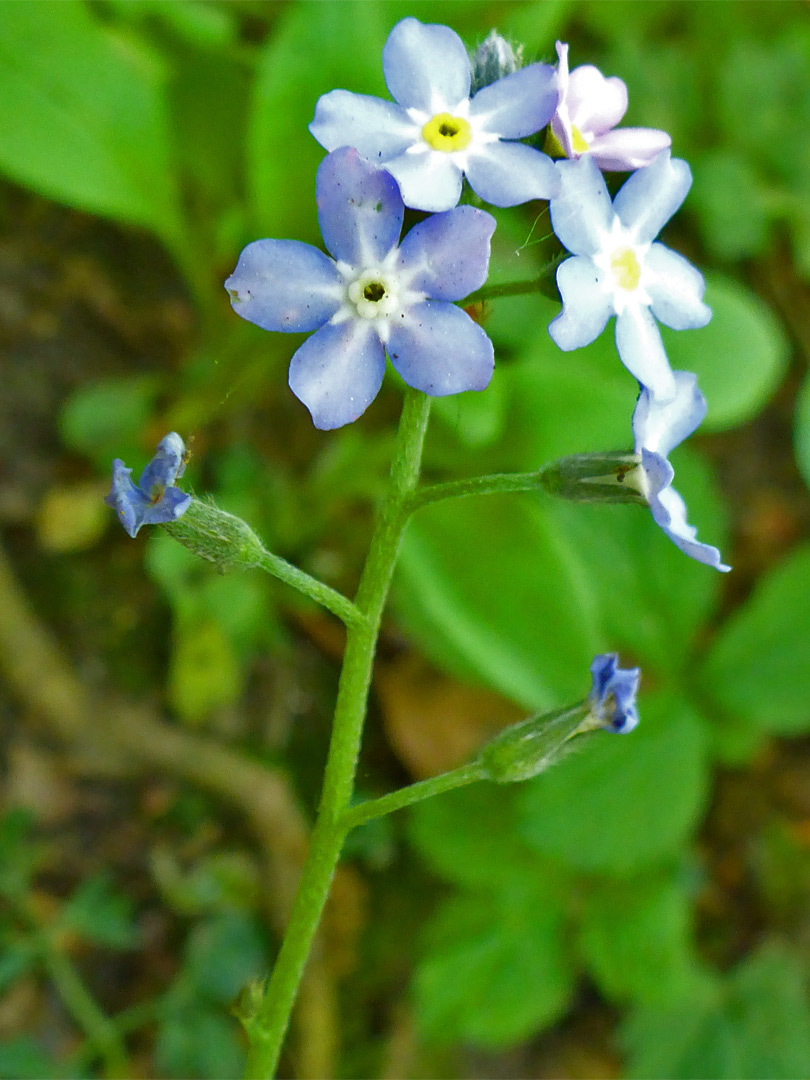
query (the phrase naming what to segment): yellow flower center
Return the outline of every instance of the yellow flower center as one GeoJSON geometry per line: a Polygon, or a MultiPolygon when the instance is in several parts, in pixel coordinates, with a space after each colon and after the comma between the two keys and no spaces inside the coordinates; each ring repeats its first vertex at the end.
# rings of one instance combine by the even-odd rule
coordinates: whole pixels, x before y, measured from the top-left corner
{"type": "Polygon", "coordinates": [[[466,149],[472,138],[472,130],[468,121],[464,118],[452,116],[448,113],[439,113],[432,117],[424,126],[422,130],[422,137],[433,149],[449,153],[466,149]]]}
{"type": "Polygon", "coordinates": [[[578,128],[572,124],[571,129],[572,146],[575,154],[582,154],[589,151],[589,145],[578,128]]]}
{"type": "Polygon", "coordinates": [[[633,291],[638,287],[641,274],[641,268],[634,250],[629,247],[617,249],[612,255],[610,265],[615,281],[619,287],[628,291],[633,291]]]}

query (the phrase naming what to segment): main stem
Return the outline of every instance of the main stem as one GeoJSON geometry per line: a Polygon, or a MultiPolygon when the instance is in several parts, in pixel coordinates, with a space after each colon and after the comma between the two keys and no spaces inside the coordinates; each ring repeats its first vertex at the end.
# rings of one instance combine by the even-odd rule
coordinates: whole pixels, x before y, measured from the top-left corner
{"type": "Polygon", "coordinates": [[[246,1074],[251,1080],[273,1077],[310,947],[322,913],[347,830],[343,815],[350,805],[381,618],[387,598],[402,534],[409,515],[409,502],[418,482],[431,399],[416,390],[406,390],[386,496],[379,510],[354,604],[364,619],[349,624],[319,811],[287,931],[271,976],[252,1017],[246,1021],[250,1042],[246,1074]]]}

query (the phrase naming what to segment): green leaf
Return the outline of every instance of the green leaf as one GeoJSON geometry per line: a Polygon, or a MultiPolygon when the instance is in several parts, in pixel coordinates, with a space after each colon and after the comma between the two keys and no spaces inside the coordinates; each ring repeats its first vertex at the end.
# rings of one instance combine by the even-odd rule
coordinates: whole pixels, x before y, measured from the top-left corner
{"type": "Polygon", "coordinates": [[[797,464],[808,486],[810,486],[810,376],[805,378],[796,400],[795,427],[795,443],[797,464]]]}
{"type": "Polygon", "coordinates": [[[194,1004],[170,1013],[160,1024],[155,1045],[155,1062],[159,1075],[178,1078],[199,1077],[205,1080],[219,1080],[223,1077],[240,1077],[244,1071],[245,1056],[237,1022],[232,1018],[210,1008],[194,1004]]]}
{"type": "Polygon", "coordinates": [[[55,1059],[44,1051],[30,1036],[23,1035],[12,1038],[0,1045],[0,1078],[9,1078],[9,1080],[49,1080],[67,1075],[65,1071],[55,1059]]]}
{"type": "Polygon", "coordinates": [[[187,939],[184,970],[200,994],[211,1001],[225,1003],[232,1001],[247,982],[263,973],[267,963],[266,946],[256,919],[245,913],[232,911],[222,913],[198,923],[187,939]]]}
{"type": "Polygon", "coordinates": [[[174,633],[169,673],[169,696],[172,707],[183,720],[189,723],[198,723],[217,708],[234,703],[240,696],[243,678],[241,666],[231,644],[219,624],[210,618],[195,620],[180,617],[174,633]]]}
{"type": "Polygon", "coordinates": [[[695,371],[708,403],[708,411],[702,430],[724,430],[748,420],[758,412],[772,395],[784,376],[790,353],[789,343],[778,319],[756,294],[731,279],[719,274],[707,274],[706,301],[713,310],[713,318],[707,326],[698,330],[672,331],[662,326],[662,334],[672,369],[695,371]]]}
{"type": "Polygon", "coordinates": [[[48,859],[49,848],[42,842],[33,838],[34,816],[29,810],[17,807],[9,810],[0,817],[0,894],[15,898],[24,896],[30,888],[34,876],[48,859]]]}
{"type": "Polygon", "coordinates": [[[761,730],[785,734],[796,734],[810,729],[810,666],[807,655],[807,643],[810,637],[810,546],[804,545],[791,554],[761,580],[751,597],[725,623],[710,650],[700,674],[700,681],[706,695],[734,719],[742,719],[761,730]]]}
{"type": "Polygon", "coordinates": [[[650,878],[635,878],[628,882],[594,884],[584,897],[580,935],[580,945],[585,962],[603,993],[611,1000],[631,999],[638,1002],[666,1005],[686,998],[694,982],[694,964],[690,928],[691,917],[689,898],[681,884],[670,875],[650,878]]]}
{"type": "Polygon", "coordinates": [[[522,886],[487,894],[462,894],[448,901],[437,913],[426,932],[427,954],[417,967],[413,988],[418,1026],[426,1039],[438,1043],[460,1040],[492,1048],[511,1046],[553,1022],[565,1009],[573,989],[572,967],[564,948],[563,911],[559,898],[539,880],[529,880],[522,886]]]}
{"type": "Polygon", "coordinates": [[[126,895],[116,892],[108,874],[101,873],[84,881],[63,906],[59,915],[59,924],[68,928],[90,941],[116,949],[130,949],[138,943],[138,932],[134,921],[132,901],[126,895]]]}
{"type": "Polygon", "coordinates": [[[133,454],[143,457],[141,439],[151,419],[154,402],[160,389],[160,381],[157,376],[141,376],[118,378],[92,382],[77,389],[66,401],[60,417],[60,433],[66,445],[71,449],[85,455],[106,471],[110,469],[113,458],[120,458],[131,467],[136,462],[128,455],[133,454]]]}
{"type": "Polygon", "coordinates": [[[490,496],[478,499],[466,499],[428,507],[413,520],[405,536],[397,582],[396,601],[404,623],[432,659],[464,677],[485,683],[529,709],[549,709],[582,697],[596,643],[590,596],[564,539],[554,531],[543,512],[539,499],[490,496]]]}
{"type": "Polygon", "coordinates": [[[117,37],[94,20],[88,7],[76,0],[47,1],[39,4],[11,3],[3,4],[3,33],[0,42],[0,169],[17,182],[71,206],[151,229],[174,244],[181,230],[164,103],[163,72],[133,38],[117,37]]]}
{"type": "Polygon", "coordinates": [[[768,181],[759,175],[750,159],[742,153],[733,149],[722,148],[705,152],[693,164],[694,184],[690,197],[690,205],[697,211],[708,250],[723,259],[736,260],[761,254],[766,248],[769,239],[770,215],[767,201],[768,181]]]}
{"type": "Polygon", "coordinates": [[[629,874],[672,855],[694,829],[704,808],[708,783],[705,738],[702,724],[687,704],[672,696],[641,696],[641,724],[637,730],[625,736],[610,735],[590,740],[584,748],[525,785],[519,796],[522,836],[541,854],[559,858],[575,868],[618,875],[629,874]]]}

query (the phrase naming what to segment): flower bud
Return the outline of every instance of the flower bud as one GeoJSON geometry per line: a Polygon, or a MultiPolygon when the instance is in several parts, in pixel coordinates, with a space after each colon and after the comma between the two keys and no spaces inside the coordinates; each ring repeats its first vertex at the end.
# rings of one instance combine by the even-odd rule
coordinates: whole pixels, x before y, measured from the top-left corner
{"type": "Polygon", "coordinates": [[[541,469],[538,476],[541,486],[550,494],[576,501],[647,504],[644,474],[639,456],[625,453],[603,453],[597,454],[572,455],[558,459],[541,469]]]}
{"type": "Polygon", "coordinates": [[[475,94],[482,88],[495,82],[499,79],[513,73],[522,66],[523,46],[513,46],[493,29],[471,56],[471,69],[472,77],[471,94],[475,94]]]}
{"type": "Polygon", "coordinates": [[[180,543],[194,554],[216,565],[221,572],[233,569],[247,569],[261,564],[265,551],[263,545],[251,528],[242,520],[219,509],[211,503],[194,498],[181,518],[165,526],[167,531],[180,543]]]}

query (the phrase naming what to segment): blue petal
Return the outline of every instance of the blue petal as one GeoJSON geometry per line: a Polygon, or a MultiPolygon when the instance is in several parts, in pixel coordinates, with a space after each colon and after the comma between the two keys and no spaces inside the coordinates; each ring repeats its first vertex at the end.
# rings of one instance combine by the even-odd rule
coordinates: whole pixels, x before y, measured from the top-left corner
{"type": "Polygon", "coordinates": [[[378,98],[338,89],[323,95],[317,102],[313,121],[309,124],[309,131],[328,152],[343,146],[353,147],[366,159],[380,163],[400,154],[421,137],[421,129],[401,106],[378,98]]]}
{"type": "Polygon", "coordinates": [[[468,206],[462,206],[443,213],[433,215],[413,227],[403,240],[399,252],[399,270],[409,278],[409,287],[433,299],[450,301],[462,299],[483,285],[487,278],[490,255],[490,240],[496,225],[495,219],[484,211],[468,206]]]}
{"type": "Polygon", "coordinates": [[[129,535],[134,538],[143,522],[142,517],[145,506],[148,506],[148,501],[131,480],[132,469],[126,467],[121,459],[115,459],[113,463],[113,470],[111,490],[104,500],[106,505],[116,510],[122,525],[129,535]]]}
{"type": "Polygon", "coordinates": [[[702,300],[705,288],[705,282],[701,273],[682,256],[659,243],[655,243],[650,248],[645,259],[645,270],[650,275],[645,280],[645,288],[652,301],[651,309],[657,319],[672,329],[692,329],[704,326],[711,320],[712,311],[702,300]]]}
{"type": "Polygon", "coordinates": [[[614,653],[597,655],[590,667],[592,678],[592,687],[589,699],[591,711],[610,729],[619,733],[627,733],[635,728],[639,721],[636,705],[636,697],[641,674],[640,668],[622,669],[618,667],[618,655],[614,653]]]}
{"type": "Polygon", "coordinates": [[[578,255],[592,255],[601,250],[605,233],[609,232],[615,217],[606,185],[599,168],[589,155],[583,155],[579,160],[557,162],[556,167],[561,179],[560,191],[550,202],[549,208],[553,230],[562,244],[571,252],[578,255]]]}
{"type": "Polygon", "coordinates": [[[143,471],[138,485],[143,494],[149,498],[152,491],[158,488],[166,488],[173,484],[178,477],[182,476],[185,468],[185,445],[180,435],[172,431],[160,441],[154,456],[143,471]]]}
{"type": "Polygon", "coordinates": [[[681,205],[692,183],[691,172],[686,162],[678,159],[672,159],[668,148],[660,152],[651,164],[634,172],[620,189],[614,201],[614,210],[625,227],[634,231],[636,240],[640,242],[652,241],[681,205]]]}
{"type": "MultiPolygon", "coordinates": [[[[677,547],[686,554],[697,561],[710,566],[722,572],[729,572],[731,567],[723,563],[719,549],[696,540],[696,527],[688,525],[686,507],[683,499],[671,486],[667,486],[656,495],[651,497],[650,506],[654,520],[677,547]]],[[[646,451],[641,457],[646,470],[646,451]]]]}
{"type": "Polygon", "coordinates": [[[602,273],[589,257],[576,256],[566,260],[558,267],[556,277],[563,304],[563,308],[559,316],[553,320],[548,329],[551,337],[563,351],[569,351],[589,344],[601,334],[614,310],[610,297],[601,284],[602,273]]]}
{"type": "Polygon", "coordinates": [[[385,366],[384,348],[370,323],[359,320],[348,320],[337,324],[328,324],[320,329],[297,350],[292,359],[289,371],[289,385],[293,392],[309,409],[315,426],[323,430],[338,428],[357,419],[375,398],[382,383],[385,366]]]}
{"type": "Polygon", "coordinates": [[[461,194],[463,172],[452,156],[439,151],[426,150],[418,153],[406,153],[386,163],[386,168],[396,179],[405,205],[410,208],[431,212],[444,212],[456,206],[461,194]]]}
{"type": "Polygon", "coordinates": [[[269,331],[304,332],[314,330],[328,320],[339,308],[342,296],[341,280],[333,262],[322,251],[296,240],[263,239],[249,244],[241,254],[235,271],[225,282],[234,311],[243,318],[269,331]]]}
{"type": "Polygon", "coordinates": [[[383,259],[398,243],[405,209],[396,183],[389,173],[367,162],[352,148],[344,147],[327,155],[318,168],[316,180],[316,194],[319,224],[326,247],[335,258],[357,269],[372,267],[383,259]]]}
{"type": "Polygon", "coordinates": [[[670,400],[676,393],[675,383],[657,325],[647,305],[628,305],[616,320],[615,337],[620,359],[634,377],[654,395],[663,400],[670,400]]]}
{"type": "Polygon", "coordinates": [[[192,500],[192,496],[175,487],[171,487],[166,489],[159,501],[149,504],[144,508],[139,525],[144,524],[161,524],[168,523],[177,519],[187,510],[192,500]]]}
{"type": "Polygon", "coordinates": [[[545,154],[533,148],[517,142],[495,142],[486,144],[468,158],[466,174],[471,187],[480,198],[494,206],[509,207],[521,204],[534,199],[552,199],[560,190],[560,179],[553,161],[545,154]]]}
{"type": "Polygon", "coordinates": [[[393,322],[387,350],[393,365],[407,384],[432,396],[442,396],[470,390],[482,390],[490,383],[494,365],[494,352],[492,344],[483,329],[461,309],[449,303],[427,301],[407,309],[403,319],[393,322]]]}
{"type": "MultiPolygon", "coordinates": [[[[646,389],[642,389],[634,411],[632,425],[633,429],[635,453],[640,454],[643,449],[666,458],[672,450],[697,429],[706,414],[706,400],[697,385],[697,376],[692,372],[677,371],[673,373],[676,390],[674,397],[663,401],[655,397],[646,389]]],[[[665,483],[671,483],[671,478],[665,483]]]]}
{"type": "Polygon", "coordinates": [[[404,107],[417,109],[430,115],[451,109],[469,98],[471,77],[469,58],[461,38],[451,29],[441,25],[421,23],[412,16],[402,20],[394,26],[385,44],[382,55],[385,80],[392,97],[404,107]]]}
{"type": "Polygon", "coordinates": [[[512,73],[481,89],[471,101],[470,115],[482,121],[480,130],[508,139],[518,139],[536,133],[547,124],[557,107],[558,95],[555,69],[549,65],[536,63],[512,73]]]}

